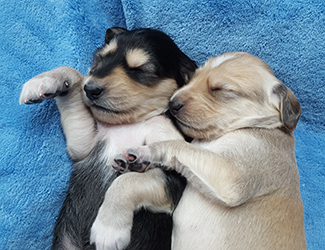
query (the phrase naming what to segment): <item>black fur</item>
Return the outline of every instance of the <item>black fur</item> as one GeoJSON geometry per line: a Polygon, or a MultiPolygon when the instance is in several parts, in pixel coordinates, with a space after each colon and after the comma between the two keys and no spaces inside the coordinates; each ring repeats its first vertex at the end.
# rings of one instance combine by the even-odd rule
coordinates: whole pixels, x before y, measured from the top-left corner
{"type": "MultiPolygon", "coordinates": [[[[153,213],[144,209],[140,209],[142,210],[135,212],[134,217],[133,225],[131,233],[131,241],[129,245],[126,250],[138,249],[136,250],[162,250],[171,249],[171,243],[172,229],[173,223],[172,218],[169,214],[161,213],[153,213]]],[[[174,206],[176,207],[185,188],[187,182],[185,178],[178,173],[174,171],[165,171],[165,187],[166,193],[170,198],[173,202],[174,206]]]]}
{"type": "MultiPolygon", "coordinates": [[[[97,156],[102,154],[105,147],[105,142],[103,141],[98,143],[84,160],[74,163],[74,169],[70,178],[70,183],[67,195],[62,207],[54,229],[54,235],[52,249],[61,249],[64,237],[67,235],[72,242],[71,243],[79,249],[89,250],[95,249],[95,245],[90,245],[89,238],[90,229],[104,198],[106,191],[109,187],[116,177],[115,171],[108,165],[106,160],[102,160],[97,156]]],[[[126,250],[163,250],[170,249],[171,243],[172,223],[172,216],[162,213],[153,213],[144,209],[140,209],[139,211],[135,212],[133,225],[131,233],[131,241],[126,250]]],[[[186,185],[186,179],[174,171],[168,171],[165,176],[166,188],[166,192],[173,201],[176,206],[186,185]]]]}
{"type": "MultiPolygon", "coordinates": [[[[158,79],[169,78],[175,79],[179,87],[183,86],[192,75],[197,67],[195,63],[179,50],[175,43],[165,34],[159,31],[150,29],[142,29],[130,31],[120,28],[107,29],[105,40],[108,44],[112,39],[117,38],[118,46],[117,51],[104,57],[100,55],[101,47],[95,54],[92,68],[90,73],[99,78],[107,76],[114,67],[122,66],[129,76],[144,85],[152,86],[158,83],[158,79]],[[131,48],[140,48],[150,55],[150,60],[146,66],[138,68],[130,68],[119,50],[124,47],[131,48]],[[97,67],[100,61],[101,67],[97,67]]],[[[89,241],[90,230],[105,196],[106,191],[117,176],[112,168],[107,165],[107,159],[102,157],[106,142],[102,140],[94,147],[86,158],[74,163],[74,168],[70,178],[70,182],[66,198],[63,204],[54,229],[54,235],[52,249],[62,249],[62,243],[67,235],[71,243],[79,249],[96,249],[89,241]]],[[[135,212],[131,236],[131,241],[126,250],[167,250],[171,248],[172,219],[171,215],[160,213],[152,213],[144,209],[135,212]]],[[[166,192],[176,207],[186,185],[186,180],[176,172],[172,171],[165,174],[165,186],[166,192]]]]}
{"type": "Polygon", "coordinates": [[[107,166],[107,161],[97,156],[102,154],[105,147],[105,142],[99,142],[92,150],[86,158],[81,161],[74,163],[74,168],[70,178],[69,186],[66,198],[63,204],[54,229],[54,235],[52,249],[61,249],[64,238],[67,235],[73,242],[71,243],[80,249],[95,249],[95,247],[90,245],[89,238],[90,229],[96,217],[98,211],[102,203],[107,189],[115,178],[115,174],[111,167],[107,166]]]}
{"type": "Polygon", "coordinates": [[[106,33],[106,37],[105,42],[108,43],[115,37],[117,41],[117,50],[104,56],[104,57],[99,53],[104,47],[98,49],[94,56],[93,66],[90,74],[94,75],[95,77],[102,78],[108,75],[112,70],[118,66],[122,66],[131,79],[148,86],[153,86],[159,82],[163,78],[170,78],[175,79],[179,87],[183,86],[187,79],[191,78],[194,72],[197,67],[194,61],[190,60],[177,46],[170,37],[160,31],[151,29],[141,29],[124,32],[123,30],[119,30],[119,34],[114,28],[114,37],[110,28],[106,33]],[[135,48],[141,49],[144,51],[150,56],[149,62],[140,67],[134,68],[129,67],[125,59],[125,51],[135,48]],[[95,67],[101,61],[101,67],[95,67]]]}

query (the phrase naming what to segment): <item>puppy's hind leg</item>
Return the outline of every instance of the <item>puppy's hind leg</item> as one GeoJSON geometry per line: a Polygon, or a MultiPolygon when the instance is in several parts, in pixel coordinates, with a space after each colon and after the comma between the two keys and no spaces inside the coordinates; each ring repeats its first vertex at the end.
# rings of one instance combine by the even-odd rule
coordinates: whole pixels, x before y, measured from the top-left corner
{"type": "MultiPolygon", "coordinates": [[[[172,222],[170,217],[163,217],[162,213],[171,214],[178,202],[186,185],[186,180],[180,176],[175,172],[164,173],[161,169],[153,169],[141,174],[133,172],[123,174],[114,181],[106,193],[104,201],[99,211],[91,230],[91,242],[96,244],[96,249],[126,249],[130,250],[137,249],[170,249],[172,226],[172,222]],[[138,218],[139,212],[133,213],[143,207],[155,213],[160,213],[160,217],[165,220],[159,222],[160,219],[152,217],[153,221],[147,223],[142,223],[147,217],[147,215],[143,216],[139,222],[138,218]],[[136,238],[140,238],[143,242],[138,242],[136,238]],[[150,227],[150,231],[146,231],[150,227]],[[129,246],[131,237],[132,240],[129,246]]],[[[144,210],[140,210],[141,215],[144,210]]]]}

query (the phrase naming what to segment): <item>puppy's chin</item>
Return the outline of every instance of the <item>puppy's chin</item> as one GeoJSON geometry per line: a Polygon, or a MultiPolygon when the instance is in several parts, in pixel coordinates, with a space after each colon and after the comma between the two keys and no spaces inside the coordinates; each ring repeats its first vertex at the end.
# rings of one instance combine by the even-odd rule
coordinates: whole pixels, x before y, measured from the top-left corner
{"type": "MultiPolygon", "coordinates": [[[[107,109],[103,107],[97,106],[90,106],[90,109],[93,115],[96,120],[102,123],[113,124],[111,125],[120,124],[130,123],[131,118],[129,114],[125,112],[126,113],[115,110],[107,109]]],[[[134,117],[133,120],[135,119],[134,117]]]]}
{"type": "Polygon", "coordinates": [[[116,125],[127,124],[135,123],[140,122],[161,114],[165,112],[167,108],[163,108],[152,110],[146,110],[135,108],[131,110],[112,110],[99,107],[90,106],[90,109],[95,119],[100,122],[104,124],[116,125]]]}
{"type": "Polygon", "coordinates": [[[208,141],[210,140],[214,140],[218,138],[223,135],[222,134],[220,130],[214,127],[198,128],[193,127],[178,120],[177,119],[177,123],[182,132],[186,135],[194,139],[200,140],[204,140],[208,141]]]}

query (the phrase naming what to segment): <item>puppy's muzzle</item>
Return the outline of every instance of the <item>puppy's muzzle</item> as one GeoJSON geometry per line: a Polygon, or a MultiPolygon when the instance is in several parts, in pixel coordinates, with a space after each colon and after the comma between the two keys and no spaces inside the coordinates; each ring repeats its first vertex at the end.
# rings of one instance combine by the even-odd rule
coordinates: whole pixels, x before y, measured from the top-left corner
{"type": "Polygon", "coordinates": [[[175,115],[180,112],[180,111],[184,105],[180,103],[175,100],[171,100],[169,103],[169,107],[170,111],[173,115],[175,115]]]}
{"type": "Polygon", "coordinates": [[[100,87],[94,83],[93,82],[89,82],[84,86],[84,90],[88,99],[92,101],[98,99],[102,94],[104,89],[100,87]]]}

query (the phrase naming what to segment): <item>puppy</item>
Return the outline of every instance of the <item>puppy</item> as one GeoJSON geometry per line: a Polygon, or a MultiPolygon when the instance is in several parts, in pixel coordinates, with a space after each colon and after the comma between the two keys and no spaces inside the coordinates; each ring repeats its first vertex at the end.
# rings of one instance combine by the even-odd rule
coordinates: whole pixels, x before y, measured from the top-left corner
{"type": "MultiPolygon", "coordinates": [[[[168,118],[164,114],[168,108],[169,99],[177,88],[181,87],[190,79],[196,68],[196,64],[185,55],[166,34],[154,29],[142,29],[130,31],[120,28],[112,28],[107,30],[104,44],[94,55],[93,65],[85,78],[77,71],[68,67],[61,67],[41,74],[28,81],[23,87],[19,103],[33,104],[41,102],[45,99],[55,98],[61,114],[61,121],[67,144],[67,149],[74,163],[66,198],[63,204],[55,226],[52,249],[96,249],[90,242],[90,229],[107,190],[116,178],[120,184],[118,190],[123,191],[133,181],[137,184],[137,178],[141,178],[140,189],[146,182],[145,176],[158,179],[154,185],[165,191],[159,198],[164,200],[166,207],[159,206],[153,209],[156,213],[141,209],[135,214],[131,237],[117,246],[124,248],[131,241],[127,249],[170,249],[172,224],[171,214],[165,213],[175,208],[186,185],[186,180],[174,171],[152,170],[143,175],[138,173],[128,173],[117,178],[116,171],[108,165],[116,154],[130,147],[139,146],[158,141],[183,138],[168,118]]],[[[107,232],[112,239],[119,238],[118,232],[107,232]]],[[[122,172],[129,172],[126,167],[122,172]]]]}
{"type": "MultiPolygon", "coordinates": [[[[187,178],[188,183],[181,199],[173,215],[174,224],[172,243],[172,249],[183,250],[239,249],[243,250],[278,249],[297,250],[306,249],[302,201],[300,196],[299,177],[295,158],[294,145],[295,141],[293,133],[301,113],[300,104],[292,92],[279,80],[275,77],[270,67],[262,60],[249,54],[236,52],[237,53],[227,53],[207,61],[205,65],[197,70],[190,83],[179,90],[172,96],[169,107],[183,132],[194,139],[191,144],[181,140],[164,141],[138,148],[128,150],[124,155],[124,163],[130,166],[142,164],[143,170],[159,165],[167,169],[175,170],[187,178]]],[[[141,195],[137,193],[138,197],[152,197],[151,192],[158,192],[147,188],[141,195]]],[[[121,225],[127,222],[110,221],[110,225],[121,225]]],[[[136,207],[139,201],[133,199],[130,207],[136,207]]],[[[99,213],[97,217],[104,223],[105,215],[99,213]]],[[[130,198],[134,190],[128,188],[130,198]]],[[[153,198],[150,203],[158,203],[153,198]]],[[[105,209],[108,214],[111,209],[105,209]]],[[[118,212],[115,218],[119,218],[118,212]]]]}

